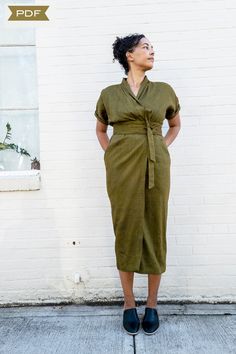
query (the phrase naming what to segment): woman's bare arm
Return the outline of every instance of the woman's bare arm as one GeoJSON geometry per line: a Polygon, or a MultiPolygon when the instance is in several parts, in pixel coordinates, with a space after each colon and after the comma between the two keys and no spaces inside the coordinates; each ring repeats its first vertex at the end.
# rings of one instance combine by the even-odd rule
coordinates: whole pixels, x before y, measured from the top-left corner
{"type": "Polygon", "coordinates": [[[97,119],[96,130],[96,134],[98,138],[100,144],[104,151],[105,151],[108,145],[110,140],[107,134],[107,129],[109,127],[105,124],[101,122],[97,119]]]}
{"type": "Polygon", "coordinates": [[[172,143],[178,134],[180,129],[181,129],[181,122],[179,112],[175,117],[168,120],[169,128],[166,135],[165,135],[164,139],[167,145],[168,146],[172,143]]]}

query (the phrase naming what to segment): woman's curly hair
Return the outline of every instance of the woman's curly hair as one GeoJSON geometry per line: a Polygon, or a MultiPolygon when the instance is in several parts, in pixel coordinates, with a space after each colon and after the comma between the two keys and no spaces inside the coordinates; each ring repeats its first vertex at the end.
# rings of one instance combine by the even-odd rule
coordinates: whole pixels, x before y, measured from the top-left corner
{"type": "Polygon", "coordinates": [[[126,55],[126,51],[133,52],[134,47],[137,46],[141,38],[145,37],[145,35],[143,34],[134,33],[124,37],[118,37],[117,35],[116,39],[112,45],[113,51],[113,62],[118,59],[118,61],[124,69],[126,76],[128,73],[130,68],[129,67],[126,55]]]}

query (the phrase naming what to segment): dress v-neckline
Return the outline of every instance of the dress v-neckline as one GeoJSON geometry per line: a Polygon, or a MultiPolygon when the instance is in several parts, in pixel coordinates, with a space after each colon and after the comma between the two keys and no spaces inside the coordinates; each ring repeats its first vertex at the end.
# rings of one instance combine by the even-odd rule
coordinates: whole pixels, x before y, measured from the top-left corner
{"type": "Polygon", "coordinates": [[[139,91],[138,89],[137,95],[135,95],[130,86],[127,80],[127,78],[123,77],[121,84],[128,89],[129,93],[136,99],[138,99],[138,98],[141,94],[143,90],[143,89],[149,81],[149,80],[145,74],[144,78],[140,84],[139,91]]]}

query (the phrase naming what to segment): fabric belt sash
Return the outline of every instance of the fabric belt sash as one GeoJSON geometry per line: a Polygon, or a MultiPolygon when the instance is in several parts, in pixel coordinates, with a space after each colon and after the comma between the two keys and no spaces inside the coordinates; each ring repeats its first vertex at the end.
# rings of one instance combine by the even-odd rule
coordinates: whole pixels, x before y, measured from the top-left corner
{"type": "Polygon", "coordinates": [[[151,122],[150,124],[146,118],[145,121],[125,122],[114,123],[113,128],[113,134],[145,134],[147,135],[148,147],[149,151],[148,158],[148,189],[150,189],[154,187],[154,162],[156,161],[155,154],[155,150],[154,139],[153,135],[161,135],[162,137],[162,131],[161,126],[160,124],[151,122]]]}

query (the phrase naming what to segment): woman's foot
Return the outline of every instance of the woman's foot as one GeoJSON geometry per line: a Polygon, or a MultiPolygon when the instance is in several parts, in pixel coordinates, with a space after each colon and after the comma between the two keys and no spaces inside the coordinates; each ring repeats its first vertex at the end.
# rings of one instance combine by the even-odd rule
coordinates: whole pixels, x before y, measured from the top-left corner
{"type": "Polygon", "coordinates": [[[137,334],[139,331],[141,327],[141,322],[138,315],[136,307],[132,307],[134,308],[125,309],[123,312],[123,327],[128,334],[133,335],[137,334]]]}
{"type": "Polygon", "coordinates": [[[125,297],[124,301],[123,312],[123,327],[128,334],[134,335],[138,333],[141,327],[141,322],[140,320],[137,312],[135,299],[132,295],[131,297],[125,297]]]}
{"type": "Polygon", "coordinates": [[[150,335],[156,333],[159,327],[159,318],[158,313],[156,308],[146,307],[145,310],[145,314],[142,320],[142,327],[145,334],[150,335]]]}

